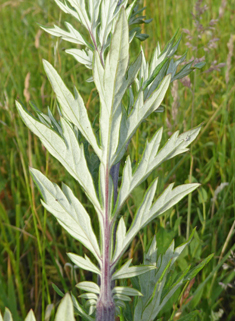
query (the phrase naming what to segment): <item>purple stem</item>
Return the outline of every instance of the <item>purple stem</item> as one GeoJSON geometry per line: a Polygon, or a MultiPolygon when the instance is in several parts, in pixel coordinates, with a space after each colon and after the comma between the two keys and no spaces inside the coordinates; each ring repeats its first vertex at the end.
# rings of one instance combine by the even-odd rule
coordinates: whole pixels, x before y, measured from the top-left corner
{"type": "Polygon", "coordinates": [[[100,295],[97,303],[96,316],[96,321],[115,321],[115,304],[112,296],[111,279],[112,275],[111,274],[110,252],[111,238],[111,224],[109,218],[109,171],[107,165],[105,176],[105,207],[104,216],[103,221],[104,219],[104,229],[103,248],[102,263],[101,270],[101,274],[100,295]]]}

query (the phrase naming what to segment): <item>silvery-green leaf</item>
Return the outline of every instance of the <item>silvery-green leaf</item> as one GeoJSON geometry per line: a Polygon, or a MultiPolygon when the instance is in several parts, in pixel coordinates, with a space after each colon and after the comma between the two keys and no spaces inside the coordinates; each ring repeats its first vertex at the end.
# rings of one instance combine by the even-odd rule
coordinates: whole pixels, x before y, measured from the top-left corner
{"type": "Polygon", "coordinates": [[[120,88],[117,94],[117,98],[115,94],[114,101],[114,106],[117,106],[120,101],[120,97],[124,97],[123,96],[127,89],[134,81],[140,69],[142,62],[142,56],[141,51],[137,58],[134,62],[135,63],[131,64],[127,72],[127,78],[124,78],[120,88]]]}
{"type": "Polygon", "coordinates": [[[147,272],[151,270],[157,268],[154,266],[129,266],[132,260],[133,259],[130,259],[119,269],[112,275],[112,280],[134,277],[147,272]]]}
{"type": "Polygon", "coordinates": [[[160,144],[162,136],[162,128],[156,132],[154,136],[150,142],[147,141],[143,155],[133,175],[132,172],[131,161],[127,158],[123,173],[123,178],[120,190],[119,189],[118,203],[114,215],[117,215],[124,203],[127,198],[131,193],[135,187],[145,180],[154,169],[165,161],[188,150],[188,145],[192,143],[195,139],[199,133],[201,128],[197,127],[184,133],[180,135],[178,131],[172,135],[165,145],[158,151],[160,144]]]}
{"type": "Polygon", "coordinates": [[[87,14],[86,5],[85,0],[78,0],[80,1],[74,0],[67,0],[74,9],[76,10],[79,17],[80,21],[87,30],[89,31],[91,26],[91,23],[87,14]]]}
{"type": "Polygon", "coordinates": [[[158,89],[153,93],[151,97],[144,102],[143,91],[140,91],[135,104],[131,112],[125,120],[121,123],[119,143],[118,150],[117,148],[115,162],[120,161],[120,156],[124,148],[139,126],[141,122],[147,118],[150,114],[160,106],[168,88],[171,80],[171,75],[167,75],[163,80],[160,85],[158,89]]]}
{"type": "MultiPolygon", "coordinates": [[[[99,191],[101,204],[105,204],[106,194],[105,183],[106,185],[106,171],[105,167],[103,163],[100,163],[99,172],[99,191]]],[[[110,216],[112,209],[113,205],[112,201],[113,202],[112,198],[113,196],[113,181],[111,175],[108,175],[109,182],[108,187],[108,193],[110,197],[108,205],[108,212],[110,216]]],[[[104,235],[103,226],[102,222],[100,225],[101,233],[101,235],[104,235]]],[[[104,205],[103,206],[104,208],[104,205]]]]}
{"type": "Polygon", "coordinates": [[[94,81],[99,94],[100,102],[101,106],[105,106],[105,98],[104,79],[104,69],[101,62],[100,57],[97,51],[95,51],[94,56],[94,60],[93,75],[93,79],[94,81]]]}
{"type": "Polygon", "coordinates": [[[67,321],[75,321],[74,315],[73,304],[70,296],[67,292],[63,298],[60,303],[55,317],[55,321],[62,321],[60,320],[67,321]]]}
{"type": "Polygon", "coordinates": [[[36,321],[36,320],[33,310],[31,309],[27,315],[25,319],[25,321],[36,321]]]}
{"type": "Polygon", "coordinates": [[[114,294],[113,296],[114,300],[120,300],[130,302],[131,300],[132,299],[128,296],[121,294],[117,293],[119,294],[114,294]]]}
{"type": "MultiPolygon", "coordinates": [[[[126,118],[126,113],[124,108],[120,105],[118,107],[118,104],[120,104],[121,99],[136,77],[141,65],[142,57],[141,52],[135,61],[129,68],[127,72],[127,78],[125,78],[122,82],[121,86],[117,93],[115,94],[113,102],[113,107],[116,111],[113,116],[113,120],[111,128],[112,128],[111,137],[112,145],[111,143],[110,164],[112,165],[117,162],[116,155],[116,149],[118,148],[120,132],[121,120],[126,118]]],[[[126,150],[126,146],[123,147],[123,152],[119,157],[121,158],[123,154],[126,150]]]]}
{"type": "Polygon", "coordinates": [[[97,210],[98,212],[102,212],[100,206],[96,193],[92,177],[89,171],[84,153],[83,145],[79,145],[75,134],[70,125],[61,117],[61,121],[63,132],[64,138],[60,137],[57,133],[35,119],[26,112],[18,102],[15,103],[21,116],[26,125],[35,134],[39,137],[42,143],[55,158],[60,161],[60,162],[73,177],[79,182],[97,210]]]}
{"type": "Polygon", "coordinates": [[[81,20],[78,14],[75,10],[70,8],[65,1],[65,3],[63,3],[59,0],[54,0],[61,10],[65,12],[66,13],[70,14],[80,22],[81,22],[81,20]]]}
{"type": "Polygon", "coordinates": [[[83,317],[83,321],[85,317],[85,320],[90,321],[95,321],[95,319],[94,318],[89,316],[83,309],[80,305],[77,300],[73,294],[71,294],[72,298],[72,300],[75,311],[76,312],[81,316],[83,317]]]}
{"type": "Polygon", "coordinates": [[[91,29],[92,33],[95,37],[95,41],[96,39],[96,31],[98,23],[99,12],[101,0],[98,0],[94,2],[93,0],[90,0],[88,1],[89,5],[89,13],[91,24],[91,29]]]}
{"type": "MultiPolygon", "coordinates": [[[[170,153],[169,153],[166,159],[169,159],[176,156],[177,155],[185,152],[189,150],[187,147],[195,140],[199,133],[201,129],[201,127],[197,127],[195,128],[190,130],[186,132],[179,135],[178,131],[172,135],[172,136],[164,147],[165,148],[170,151],[172,152],[170,153]]],[[[158,158],[162,157],[162,154],[157,156],[160,157],[158,158]]],[[[156,160],[159,161],[159,159],[156,160]]]]}
{"type": "Polygon", "coordinates": [[[116,286],[112,291],[112,293],[117,294],[121,294],[129,296],[143,296],[142,293],[135,289],[130,287],[124,286],[116,286]]]}
{"type": "Polygon", "coordinates": [[[97,301],[98,297],[95,293],[85,293],[79,296],[81,298],[92,300],[90,299],[97,301]]]}
{"type": "Polygon", "coordinates": [[[112,28],[112,24],[115,22],[113,20],[115,16],[115,10],[117,6],[117,1],[103,0],[101,4],[101,22],[99,32],[99,39],[101,47],[103,47],[105,46],[107,42],[108,36],[110,33],[112,28]]]}
{"type": "Polygon", "coordinates": [[[3,321],[2,315],[0,311],[0,321],[3,321]]]}
{"type": "Polygon", "coordinates": [[[178,186],[173,189],[173,184],[170,184],[166,189],[160,196],[150,209],[148,218],[145,217],[143,222],[141,223],[145,225],[144,226],[150,222],[150,221],[163,213],[176,204],[184,197],[193,191],[201,185],[197,183],[193,183],[195,184],[185,184],[178,186]]]}
{"type": "Polygon", "coordinates": [[[147,140],[144,152],[141,160],[133,176],[132,169],[131,162],[129,156],[127,157],[124,168],[123,173],[122,183],[119,191],[118,198],[118,203],[116,211],[119,211],[127,198],[136,186],[137,186],[150,174],[149,167],[153,162],[158,151],[160,144],[162,136],[163,129],[161,128],[156,132],[154,136],[150,142],[147,140]]]}
{"type": "Polygon", "coordinates": [[[135,229],[134,225],[138,222],[143,227],[149,223],[152,220],[158,216],[162,214],[177,203],[184,197],[195,190],[200,184],[194,183],[196,184],[186,184],[178,186],[173,189],[173,184],[170,184],[159,197],[155,203],[151,206],[149,202],[147,206],[148,199],[146,197],[143,203],[144,206],[148,207],[148,213],[143,213],[141,208],[138,212],[130,230],[129,229],[128,233],[131,232],[131,228],[135,229]],[[138,217],[140,214],[141,218],[138,217]]]}
{"type": "Polygon", "coordinates": [[[114,254],[113,261],[116,264],[136,234],[145,226],[158,216],[162,214],[167,210],[179,202],[182,198],[190,193],[196,189],[200,184],[187,184],[181,185],[173,189],[173,184],[170,184],[158,198],[153,205],[152,202],[156,190],[157,180],[151,184],[144,197],[143,201],[138,210],[135,216],[131,226],[127,233],[124,241],[123,242],[123,247],[122,251],[118,253],[116,249],[114,254]]]}
{"type": "Polygon", "coordinates": [[[5,310],[4,314],[3,321],[13,321],[12,315],[9,309],[6,307],[5,310]]]}
{"type": "Polygon", "coordinates": [[[67,22],[64,23],[69,31],[69,32],[64,30],[59,27],[55,25],[54,24],[54,28],[51,28],[40,26],[41,28],[42,29],[48,33],[54,36],[60,37],[64,40],[67,41],[81,45],[87,45],[80,33],[69,23],[67,22]]]}
{"type": "Polygon", "coordinates": [[[149,75],[149,64],[146,60],[143,49],[141,46],[142,60],[142,64],[140,69],[139,76],[140,81],[142,80],[143,82],[146,81],[149,75]]]}
{"type": "MultiPolygon", "coordinates": [[[[153,199],[154,198],[157,186],[157,180],[155,180],[150,186],[145,194],[144,199],[135,216],[131,226],[127,234],[125,232],[125,237],[122,237],[122,240],[118,242],[120,245],[119,246],[115,248],[115,250],[113,258],[113,262],[117,263],[118,259],[125,251],[134,237],[140,230],[145,218],[146,220],[146,216],[148,216],[149,209],[150,209],[152,205],[153,199]]],[[[119,223],[120,227],[124,223],[119,223]]],[[[119,225],[118,228],[119,230],[119,225]]]]}
{"type": "Polygon", "coordinates": [[[52,183],[39,171],[35,169],[31,169],[32,177],[33,175],[34,180],[41,191],[44,200],[43,204],[46,209],[50,212],[58,219],[60,223],[72,236],[81,242],[91,251],[98,261],[100,260],[100,251],[97,240],[92,228],[91,223],[90,217],[83,206],[79,201],[74,195],[69,187],[63,184],[63,192],[58,185],[52,183]]]}
{"type": "Polygon", "coordinates": [[[74,264],[75,264],[79,267],[85,270],[87,270],[97,274],[100,274],[100,270],[96,265],[92,263],[90,259],[85,255],[85,259],[82,257],[78,255],[71,253],[67,253],[67,254],[74,264]]]}
{"type": "Polygon", "coordinates": [[[150,263],[154,265],[155,263],[156,265],[157,255],[157,248],[156,235],[154,235],[154,237],[147,253],[145,254],[144,255],[144,264],[150,264],[150,263]]]}
{"type": "Polygon", "coordinates": [[[51,84],[53,89],[60,104],[62,113],[69,121],[78,127],[82,134],[90,144],[93,148],[99,158],[101,154],[100,148],[98,146],[97,141],[90,122],[88,116],[87,110],[85,106],[82,98],[77,90],[75,90],[75,98],[71,93],[66,86],[52,65],[48,62],[44,60],[43,62],[45,71],[51,84]]]}
{"type": "Polygon", "coordinates": [[[84,65],[89,69],[92,69],[93,53],[90,49],[85,49],[87,50],[81,49],[66,49],[65,52],[72,55],[78,62],[84,65]]]}
{"type": "Polygon", "coordinates": [[[121,217],[119,221],[116,233],[116,237],[115,252],[116,250],[119,254],[123,249],[123,241],[125,240],[126,232],[126,226],[123,217],[121,217]]]}
{"type": "Polygon", "coordinates": [[[77,284],[76,283],[76,287],[82,290],[87,291],[93,293],[99,294],[100,293],[100,289],[98,285],[96,283],[88,281],[84,281],[82,282],[81,282],[77,284]]]}
{"type": "MultiPolygon", "coordinates": [[[[161,63],[157,65],[153,72],[147,80],[143,82],[143,84],[142,86],[144,91],[147,88],[149,88],[151,83],[162,73],[162,76],[161,77],[159,80],[159,83],[164,78],[165,74],[166,74],[167,67],[169,64],[169,58],[165,58],[161,63]],[[161,73],[163,69],[165,72],[161,73]],[[164,66],[166,65],[167,65],[165,69],[164,66]]],[[[152,90],[152,92],[147,95],[145,95],[145,100],[147,99],[154,90],[152,90]]],[[[167,73],[168,75],[170,72],[167,73]]],[[[155,90],[157,87],[156,85],[155,90]]]]}
{"type": "Polygon", "coordinates": [[[128,64],[129,54],[128,24],[124,9],[122,9],[118,19],[112,39],[109,52],[106,58],[104,71],[99,65],[99,57],[95,55],[95,65],[97,65],[94,70],[94,80],[99,92],[101,102],[100,121],[101,144],[103,151],[103,159],[109,160],[116,149],[119,138],[119,132],[121,117],[121,111],[122,113],[121,104],[122,94],[118,94],[123,82],[123,79],[126,73],[128,64]]]}
{"type": "Polygon", "coordinates": [[[158,42],[151,61],[149,70],[150,74],[151,75],[156,67],[165,59],[166,55],[166,53],[161,55],[161,51],[159,42],[158,42]]]}

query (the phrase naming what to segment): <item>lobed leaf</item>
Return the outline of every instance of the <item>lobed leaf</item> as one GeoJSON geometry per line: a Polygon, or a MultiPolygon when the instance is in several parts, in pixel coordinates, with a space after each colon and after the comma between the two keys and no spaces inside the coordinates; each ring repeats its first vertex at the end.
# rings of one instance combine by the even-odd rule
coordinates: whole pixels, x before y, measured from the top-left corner
{"type": "Polygon", "coordinates": [[[91,23],[89,18],[87,14],[86,5],[86,1],[84,0],[67,0],[70,4],[73,9],[75,9],[79,18],[79,20],[88,31],[89,31],[91,27],[91,23]]]}
{"type": "Polygon", "coordinates": [[[122,111],[120,103],[124,92],[118,93],[122,85],[127,70],[129,54],[128,24],[124,9],[123,9],[118,19],[112,39],[109,52],[106,58],[104,69],[100,62],[100,58],[96,52],[94,66],[94,80],[99,93],[101,103],[100,116],[100,128],[101,144],[103,151],[103,160],[109,164],[112,154],[116,149],[118,142],[121,117],[122,111]]]}
{"type": "Polygon", "coordinates": [[[78,62],[84,65],[89,69],[92,69],[93,53],[90,49],[85,50],[83,49],[66,49],[65,52],[72,55],[78,62]]]}
{"type": "MultiPolygon", "coordinates": [[[[75,90],[75,98],[71,93],[65,85],[60,77],[52,65],[48,62],[44,60],[43,62],[44,68],[50,82],[55,93],[59,103],[60,103],[61,109],[63,116],[76,126],[82,134],[90,144],[99,158],[100,158],[101,154],[100,148],[98,146],[97,141],[90,122],[88,116],[87,110],[85,106],[82,98],[77,90],[75,90]]],[[[71,51],[74,52],[75,48],[71,51]]]]}
{"type": "MultiPolygon", "coordinates": [[[[98,34],[101,47],[105,48],[107,45],[108,37],[112,29],[112,27],[115,23],[115,17],[117,17],[121,6],[117,6],[119,1],[115,1],[103,0],[101,4],[101,21],[99,30],[98,34]]],[[[122,2],[122,6],[125,6],[124,2],[123,4],[122,2]]]]}
{"type": "MultiPolygon", "coordinates": [[[[74,195],[69,187],[63,184],[63,192],[58,185],[52,183],[39,171],[35,169],[30,169],[35,182],[39,188],[42,194],[44,201],[42,203],[44,207],[56,217],[59,222],[74,238],[78,240],[87,248],[91,251],[98,261],[100,261],[100,255],[101,257],[99,246],[95,235],[92,228],[91,223],[90,217],[83,206],[79,201],[74,195]]],[[[90,261],[90,269],[92,264],[90,261]]],[[[88,259],[87,262],[88,265],[88,259]]]]}
{"type": "Polygon", "coordinates": [[[197,127],[184,133],[180,135],[178,131],[172,135],[163,148],[158,152],[162,136],[162,128],[157,131],[150,142],[147,141],[143,155],[139,163],[136,168],[133,174],[131,164],[129,157],[127,157],[126,163],[123,172],[123,176],[121,186],[119,191],[118,198],[115,210],[113,215],[114,217],[118,214],[122,207],[124,203],[133,190],[149,176],[151,172],[155,169],[162,163],[167,160],[188,150],[188,145],[195,140],[200,131],[201,127],[197,127]]]}
{"type": "Polygon", "coordinates": [[[154,204],[152,204],[156,189],[157,185],[157,180],[155,180],[150,186],[147,191],[139,208],[133,220],[132,224],[125,237],[118,249],[116,247],[112,261],[115,266],[118,261],[129,245],[132,240],[139,231],[145,226],[158,216],[162,214],[171,207],[179,202],[182,198],[196,189],[200,184],[187,184],[181,185],[173,189],[173,184],[170,184],[159,197],[154,204]]]}
{"type": "Polygon", "coordinates": [[[143,91],[140,91],[135,104],[132,111],[127,117],[123,117],[121,125],[120,130],[119,144],[116,152],[116,156],[113,162],[115,163],[118,162],[123,155],[122,153],[124,148],[131,138],[142,121],[146,119],[151,113],[159,107],[165,95],[170,83],[171,75],[167,75],[163,80],[161,84],[158,89],[153,93],[151,97],[144,102],[144,97],[143,91]]]}
{"type": "Polygon", "coordinates": [[[94,37],[96,42],[97,42],[97,26],[99,22],[98,20],[99,16],[100,6],[101,0],[93,1],[94,0],[90,0],[88,1],[89,7],[88,5],[90,19],[91,23],[91,33],[94,37]]]}
{"type": "Polygon", "coordinates": [[[66,2],[64,3],[63,3],[59,0],[54,0],[59,7],[60,9],[66,13],[70,14],[80,22],[82,22],[77,12],[73,9],[68,6],[66,2]]]}
{"type": "Polygon", "coordinates": [[[66,22],[64,23],[69,31],[66,31],[55,25],[54,24],[54,28],[51,28],[40,26],[41,28],[42,29],[48,33],[54,36],[60,37],[64,40],[73,43],[87,46],[87,42],[85,41],[83,37],[70,23],[66,22]]]}
{"type": "Polygon", "coordinates": [[[28,114],[18,102],[16,102],[17,108],[22,118],[26,125],[33,133],[39,137],[42,143],[45,147],[66,169],[80,184],[91,201],[95,207],[98,213],[101,213],[101,209],[96,193],[92,177],[89,171],[84,153],[83,145],[79,145],[76,135],[67,121],[61,118],[61,122],[63,131],[63,137],[59,136],[57,133],[38,121],[28,114]]]}

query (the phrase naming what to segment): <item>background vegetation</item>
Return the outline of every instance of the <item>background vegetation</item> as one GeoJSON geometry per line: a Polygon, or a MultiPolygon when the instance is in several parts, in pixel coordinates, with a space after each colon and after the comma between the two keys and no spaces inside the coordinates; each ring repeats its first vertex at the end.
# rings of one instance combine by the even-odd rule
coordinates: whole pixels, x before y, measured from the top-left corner
{"type": "MultiPolygon", "coordinates": [[[[189,310],[197,309],[201,312],[198,320],[234,320],[235,312],[235,265],[234,224],[235,184],[235,125],[235,0],[175,1],[160,0],[156,1],[144,0],[147,18],[153,18],[153,22],[144,26],[144,31],[151,37],[142,44],[148,60],[159,41],[162,49],[179,27],[183,36],[177,56],[189,49],[187,59],[205,57],[206,65],[202,71],[197,71],[183,82],[174,82],[164,101],[165,112],[161,114],[157,113],[150,117],[132,139],[129,149],[133,162],[138,161],[147,138],[160,126],[164,126],[165,142],[171,133],[177,130],[184,131],[202,123],[203,127],[199,137],[188,153],[170,160],[148,178],[148,182],[158,175],[160,179],[159,191],[173,180],[177,185],[187,181],[202,183],[200,188],[176,207],[143,231],[133,242],[127,256],[133,257],[135,262],[142,262],[142,250],[147,249],[153,234],[157,235],[159,251],[163,252],[173,238],[179,244],[186,239],[193,228],[197,227],[196,236],[179,260],[178,269],[184,269],[190,263],[194,265],[213,252],[214,257],[195,280],[179,291],[164,312],[161,320],[176,320],[189,310]]],[[[69,236],[40,204],[40,195],[34,186],[28,170],[29,165],[39,169],[57,183],[64,181],[73,189],[92,214],[92,208],[75,182],[54,159],[50,157],[38,139],[29,132],[17,114],[14,100],[19,99],[31,111],[30,100],[45,113],[48,105],[55,111],[56,103],[42,67],[42,57],[56,66],[59,73],[70,88],[75,84],[83,96],[92,118],[98,113],[98,96],[91,83],[85,82],[90,76],[85,68],[63,52],[67,44],[41,31],[36,22],[46,26],[63,25],[61,21],[70,21],[76,28],[76,22],[61,13],[53,0],[0,0],[0,73],[0,246],[0,311],[6,306],[12,311],[15,320],[20,321],[32,307],[39,320],[44,320],[45,316],[61,299],[52,286],[53,282],[62,292],[71,291],[78,296],[75,284],[85,278],[92,280],[93,276],[73,268],[65,252],[70,251],[82,255],[84,249],[69,236]]],[[[130,220],[148,183],[144,183],[136,189],[126,206],[125,219],[130,220]]],[[[137,54],[140,43],[136,39],[134,46],[137,54]]],[[[98,229],[94,220],[93,225],[98,229]]]]}

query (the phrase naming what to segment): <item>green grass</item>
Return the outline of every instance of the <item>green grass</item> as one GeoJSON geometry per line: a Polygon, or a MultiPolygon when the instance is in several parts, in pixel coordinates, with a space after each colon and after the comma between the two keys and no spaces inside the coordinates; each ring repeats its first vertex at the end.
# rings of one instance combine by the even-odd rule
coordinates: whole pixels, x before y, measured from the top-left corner
{"type": "MultiPolygon", "coordinates": [[[[40,196],[30,177],[28,167],[32,166],[39,169],[56,182],[64,181],[70,185],[81,201],[90,206],[88,202],[75,182],[45,150],[38,139],[29,132],[17,114],[14,99],[19,100],[32,110],[24,94],[26,74],[30,73],[29,89],[30,99],[38,108],[45,111],[48,105],[55,111],[56,107],[53,94],[42,67],[42,58],[49,60],[54,65],[70,88],[75,84],[86,101],[91,117],[95,116],[98,110],[98,99],[96,91],[92,91],[92,84],[87,85],[85,80],[91,76],[84,67],[78,64],[63,51],[69,45],[42,32],[39,39],[39,46],[34,47],[40,29],[37,23],[44,25],[60,24],[66,18],[52,0],[6,1],[2,0],[0,6],[1,27],[0,32],[0,68],[1,72],[0,87],[1,124],[0,149],[0,311],[6,306],[10,308],[16,321],[22,320],[28,310],[33,307],[38,320],[44,320],[44,313],[47,306],[52,303],[57,304],[60,298],[52,287],[52,283],[56,284],[63,292],[72,291],[77,295],[74,285],[80,280],[93,278],[81,270],[75,272],[65,263],[69,262],[65,252],[83,253],[83,248],[64,231],[50,214],[43,209],[40,203],[40,196]]],[[[170,132],[187,130],[202,123],[202,130],[199,137],[188,153],[167,162],[154,172],[149,179],[134,191],[132,198],[127,202],[126,213],[134,214],[139,199],[153,178],[160,176],[159,192],[170,182],[174,181],[176,185],[189,181],[202,183],[200,188],[150,227],[145,229],[132,244],[129,255],[133,255],[136,262],[140,261],[142,248],[146,249],[153,234],[157,234],[158,244],[164,249],[174,236],[177,245],[183,241],[192,229],[197,225],[197,233],[189,249],[180,260],[178,268],[183,270],[188,263],[196,264],[212,252],[216,255],[196,279],[189,296],[196,294],[190,302],[176,300],[173,307],[174,311],[188,311],[194,308],[201,311],[200,320],[209,321],[212,311],[225,310],[221,320],[233,320],[235,302],[234,289],[223,290],[219,282],[232,283],[235,277],[233,269],[235,261],[228,258],[233,242],[235,191],[235,161],[235,116],[235,54],[233,54],[228,84],[225,80],[226,67],[207,73],[198,71],[190,75],[192,85],[191,90],[178,83],[178,114],[174,120],[172,114],[173,99],[169,89],[165,102],[165,114],[154,114],[144,123],[133,139],[129,151],[133,160],[137,161],[143,150],[146,138],[151,136],[159,127],[164,126],[164,141],[168,139],[170,132]],[[211,200],[217,187],[224,182],[230,183],[219,194],[213,206],[211,200]],[[224,261],[231,267],[226,270],[221,267],[224,261]]],[[[194,44],[199,46],[198,57],[203,55],[203,47],[208,39],[196,40],[196,31],[191,14],[195,10],[191,1],[147,1],[146,18],[153,18],[153,23],[144,26],[144,31],[150,35],[150,39],[143,43],[144,51],[149,60],[158,40],[162,48],[179,27],[194,31],[194,44]]],[[[212,61],[226,62],[228,55],[228,42],[235,29],[235,0],[230,0],[214,31],[214,36],[220,38],[217,48],[212,49],[206,56],[207,65],[204,70],[208,69],[212,61]]],[[[221,1],[207,1],[209,9],[203,16],[202,21],[206,23],[217,18],[221,1]]],[[[186,49],[186,36],[184,33],[179,54],[183,54],[186,49]]],[[[91,207],[92,220],[97,231],[96,221],[91,207]]],[[[196,53],[189,50],[187,59],[196,53]]],[[[75,22],[67,16],[66,21],[75,22]]],[[[139,42],[135,42],[136,52],[139,42]]],[[[126,214],[126,220],[131,218],[126,214]]]]}

